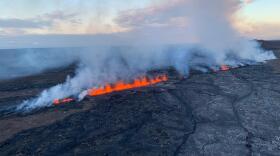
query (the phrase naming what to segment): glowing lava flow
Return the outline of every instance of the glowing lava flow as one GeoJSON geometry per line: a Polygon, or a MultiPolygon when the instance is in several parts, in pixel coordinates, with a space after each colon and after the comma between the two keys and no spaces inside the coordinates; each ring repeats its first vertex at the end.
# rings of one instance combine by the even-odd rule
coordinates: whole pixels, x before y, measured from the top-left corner
{"type": "Polygon", "coordinates": [[[230,70],[230,67],[227,65],[221,65],[220,69],[222,70],[220,71],[226,71],[230,70]]]}
{"type": "Polygon", "coordinates": [[[131,83],[126,83],[122,81],[117,82],[114,84],[113,85],[107,84],[103,87],[102,87],[91,89],[88,91],[88,95],[91,96],[96,96],[110,93],[120,91],[126,90],[130,89],[143,87],[155,84],[169,80],[167,79],[169,78],[165,75],[161,75],[151,79],[144,77],[136,79],[131,83]]]}
{"type": "MultiPolygon", "coordinates": [[[[127,83],[123,81],[119,81],[114,84],[107,84],[104,86],[97,88],[95,88],[89,89],[87,95],[90,96],[97,96],[110,93],[115,92],[132,89],[137,88],[144,87],[156,84],[162,82],[169,80],[167,75],[160,75],[153,78],[143,77],[135,79],[133,82],[129,83],[127,83]]],[[[75,101],[75,99],[71,98],[66,98],[64,99],[55,99],[53,102],[54,105],[58,105],[68,103],[75,101]]]]}
{"type": "Polygon", "coordinates": [[[66,99],[58,100],[60,99],[55,99],[53,102],[54,105],[58,105],[66,103],[69,103],[75,101],[75,99],[71,98],[64,98],[66,99]]]}

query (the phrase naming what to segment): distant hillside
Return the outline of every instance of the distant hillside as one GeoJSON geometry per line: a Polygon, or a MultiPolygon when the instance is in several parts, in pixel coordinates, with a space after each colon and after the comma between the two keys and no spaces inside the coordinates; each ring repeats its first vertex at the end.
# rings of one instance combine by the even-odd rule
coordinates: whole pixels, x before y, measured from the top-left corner
{"type": "Polygon", "coordinates": [[[275,40],[269,41],[259,40],[259,41],[262,45],[262,47],[266,49],[273,50],[280,49],[280,40],[275,40]]]}

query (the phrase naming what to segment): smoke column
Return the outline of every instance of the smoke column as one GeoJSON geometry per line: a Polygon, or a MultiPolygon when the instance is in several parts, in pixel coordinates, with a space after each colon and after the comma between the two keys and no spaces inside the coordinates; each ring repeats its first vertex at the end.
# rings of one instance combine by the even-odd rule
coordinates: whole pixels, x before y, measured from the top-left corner
{"type": "Polygon", "coordinates": [[[131,10],[127,12],[123,12],[116,20],[119,24],[130,28],[132,31],[121,34],[122,46],[97,46],[90,48],[84,48],[76,55],[70,55],[72,60],[78,60],[79,66],[74,77],[68,77],[65,83],[53,87],[42,92],[37,98],[26,101],[19,105],[18,110],[23,110],[27,111],[42,107],[51,106],[54,99],[59,99],[71,96],[78,96],[84,90],[121,79],[133,78],[153,69],[157,69],[169,67],[173,67],[183,74],[187,75],[190,68],[198,69],[205,71],[204,67],[215,68],[223,64],[234,66],[239,66],[244,63],[261,62],[275,58],[272,52],[260,49],[259,44],[255,41],[244,38],[235,29],[232,23],[235,15],[242,5],[239,0],[213,0],[209,1],[201,0],[174,0],[148,8],[137,10],[131,10]],[[195,44],[173,44],[176,43],[182,43],[190,37],[195,39],[195,44]],[[182,26],[178,27],[172,25],[175,19],[182,22],[182,26]]]}

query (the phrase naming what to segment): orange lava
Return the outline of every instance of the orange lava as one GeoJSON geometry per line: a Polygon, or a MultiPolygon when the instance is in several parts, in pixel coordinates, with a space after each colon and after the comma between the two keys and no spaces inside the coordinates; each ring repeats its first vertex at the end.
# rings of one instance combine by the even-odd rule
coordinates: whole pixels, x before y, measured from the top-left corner
{"type": "Polygon", "coordinates": [[[60,105],[61,104],[73,102],[75,100],[72,98],[64,98],[66,99],[58,100],[60,99],[55,99],[53,102],[54,105],[60,105]]]}
{"type": "MultiPolygon", "coordinates": [[[[169,80],[167,75],[160,75],[153,78],[143,77],[135,79],[133,82],[129,83],[123,82],[125,81],[119,81],[114,84],[107,84],[104,86],[97,88],[89,89],[88,92],[88,96],[97,96],[114,92],[126,90],[136,88],[144,87],[156,84],[162,82],[169,80]]],[[[55,99],[53,102],[54,105],[58,105],[68,103],[75,101],[75,99],[71,98],[66,98],[64,99],[55,99]]]]}
{"type": "Polygon", "coordinates": [[[167,75],[159,75],[154,78],[150,78],[144,77],[135,79],[134,81],[130,83],[126,83],[122,81],[119,81],[114,84],[106,84],[105,86],[97,88],[90,89],[88,92],[88,95],[91,96],[96,96],[110,93],[120,91],[136,88],[138,88],[148,86],[162,82],[167,81],[168,79],[167,75]]]}
{"type": "Polygon", "coordinates": [[[226,71],[230,70],[230,67],[226,65],[221,65],[221,71],[226,71]]]}

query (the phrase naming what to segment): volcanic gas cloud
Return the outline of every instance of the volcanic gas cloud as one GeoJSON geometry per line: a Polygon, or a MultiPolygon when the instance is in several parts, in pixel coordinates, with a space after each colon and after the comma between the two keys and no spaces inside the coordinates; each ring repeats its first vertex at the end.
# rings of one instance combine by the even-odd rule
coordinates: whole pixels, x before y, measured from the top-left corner
{"type": "MultiPolygon", "coordinates": [[[[64,83],[45,90],[35,98],[24,102],[18,106],[18,110],[28,111],[34,109],[43,107],[52,106],[54,99],[61,99],[74,96],[78,96],[80,101],[86,95],[92,96],[105,94],[126,89],[145,86],[167,80],[166,76],[160,76],[150,80],[143,78],[134,80],[132,84],[117,80],[133,79],[141,75],[146,75],[149,70],[165,69],[171,67],[175,69],[183,75],[188,76],[190,68],[192,68],[206,72],[209,69],[217,71],[219,66],[223,70],[228,70],[228,67],[235,67],[258,62],[263,62],[275,58],[274,54],[269,51],[264,51],[256,41],[246,38],[239,33],[234,26],[235,16],[237,12],[244,4],[239,0],[168,0],[149,7],[121,12],[114,22],[120,26],[126,28],[128,31],[107,36],[106,40],[103,44],[89,48],[82,49],[77,53],[73,54],[65,53],[65,56],[71,57],[73,61],[78,62],[78,66],[74,77],[68,77],[64,83]]],[[[98,42],[92,44],[102,43],[102,36],[98,42]]],[[[70,99],[65,99],[64,103],[72,100],[70,99]]],[[[42,60],[40,56],[35,60],[42,60]]],[[[54,103],[62,102],[59,100],[54,103]]]]}

